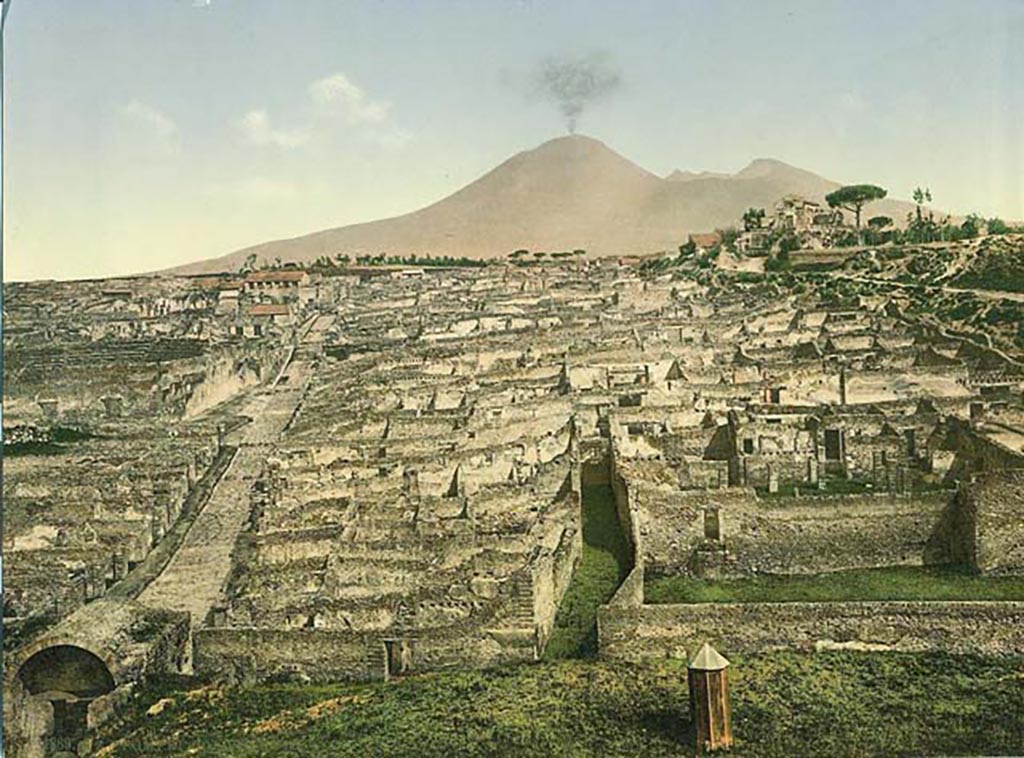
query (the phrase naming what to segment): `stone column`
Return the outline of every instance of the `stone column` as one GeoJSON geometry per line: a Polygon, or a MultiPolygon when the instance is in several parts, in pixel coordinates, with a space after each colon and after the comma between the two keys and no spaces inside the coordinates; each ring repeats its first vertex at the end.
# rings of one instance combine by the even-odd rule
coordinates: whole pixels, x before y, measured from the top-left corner
{"type": "Polygon", "coordinates": [[[39,398],[37,403],[41,410],[44,418],[49,421],[55,420],[58,414],[59,406],[58,400],[54,398],[39,398]]]}
{"type": "Polygon", "coordinates": [[[112,568],[113,578],[115,582],[124,579],[128,573],[128,560],[127,553],[123,550],[119,549],[112,554],[112,568]]]}
{"type": "Polygon", "coordinates": [[[814,486],[819,486],[819,467],[817,457],[809,457],[807,461],[807,482],[814,486]]]}
{"type": "Polygon", "coordinates": [[[160,517],[156,515],[151,522],[152,544],[155,545],[161,541],[164,535],[164,526],[160,517]]]}

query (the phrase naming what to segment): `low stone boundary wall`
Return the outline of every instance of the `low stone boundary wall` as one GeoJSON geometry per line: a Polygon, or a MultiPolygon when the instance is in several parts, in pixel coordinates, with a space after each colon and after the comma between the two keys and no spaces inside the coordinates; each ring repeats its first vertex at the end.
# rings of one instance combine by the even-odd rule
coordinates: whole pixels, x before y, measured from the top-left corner
{"type": "Polygon", "coordinates": [[[643,513],[643,558],[649,576],[698,573],[695,564],[696,551],[706,544],[705,518],[708,511],[717,509],[721,547],[728,557],[716,570],[721,575],[776,574],[809,574],[883,566],[944,564],[953,561],[953,547],[961,540],[955,529],[953,491],[922,492],[904,496],[886,492],[871,494],[759,498],[748,488],[680,492],[668,498],[656,492],[652,498],[641,487],[633,498],[643,513]]]}
{"type": "Polygon", "coordinates": [[[237,684],[248,684],[271,680],[294,680],[326,683],[338,681],[364,681],[381,680],[387,678],[386,641],[395,640],[408,646],[409,653],[405,663],[405,672],[475,668],[535,661],[537,641],[534,630],[508,629],[450,630],[375,632],[315,629],[284,630],[259,628],[207,627],[193,634],[193,664],[196,675],[206,679],[237,684]]]}
{"type": "Polygon", "coordinates": [[[727,655],[731,653],[753,653],[779,649],[817,650],[824,649],[853,649],[907,651],[939,650],[952,653],[997,654],[1024,654],[1024,602],[870,602],[635,605],[603,605],[598,612],[599,653],[603,658],[635,661],[652,657],[681,657],[693,654],[706,641],[727,655]]]}
{"type": "Polygon", "coordinates": [[[277,630],[250,628],[209,628],[199,630],[193,634],[193,664],[196,674],[205,678],[234,683],[251,683],[272,678],[307,678],[313,681],[347,680],[364,681],[385,678],[383,643],[378,636],[348,632],[334,632],[322,630],[277,630]]]}

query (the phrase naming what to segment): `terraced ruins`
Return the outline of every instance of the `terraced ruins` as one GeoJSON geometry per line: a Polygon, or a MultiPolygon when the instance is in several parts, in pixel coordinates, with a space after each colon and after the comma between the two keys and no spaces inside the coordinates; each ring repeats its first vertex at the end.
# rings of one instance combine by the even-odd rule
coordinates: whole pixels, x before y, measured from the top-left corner
{"type": "Polygon", "coordinates": [[[681,260],[660,269],[632,259],[505,261],[477,267],[347,266],[320,270],[292,267],[234,274],[5,284],[4,502],[4,723],[7,745],[28,755],[91,749],[102,725],[118,720],[145,683],[172,674],[236,686],[288,682],[308,685],[402,679],[425,672],[490,668],[583,654],[632,664],[681,659],[709,640],[729,655],[841,649],[1015,657],[1024,653],[1024,349],[1011,323],[984,332],[985,312],[1015,305],[1012,293],[970,290],[938,296],[885,269],[864,274],[853,252],[834,270],[731,271],[681,260]],[[767,603],[757,577],[829,584],[809,601],[775,588],[767,603]],[[915,571],[970,577],[980,597],[928,584],[915,571]],[[866,596],[851,592],[852,575],[889,570],[866,596]],[[585,517],[584,498],[611,492],[607,513],[585,517]],[[717,603],[714,588],[745,580],[754,588],[717,603]],[[954,313],[943,296],[974,304],[954,313]]]}

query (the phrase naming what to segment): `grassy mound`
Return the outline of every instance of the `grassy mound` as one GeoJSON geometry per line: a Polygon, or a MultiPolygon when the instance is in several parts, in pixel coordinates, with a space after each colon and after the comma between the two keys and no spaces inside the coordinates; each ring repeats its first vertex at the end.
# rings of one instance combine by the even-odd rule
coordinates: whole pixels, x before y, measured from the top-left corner
{"type": "Polygon", "coordinates": [[[944,566],[940,567],[891,567],[876,569],[844,571],[807,576],[764,576],[712,581],[680,576],[652,578],[645,583],[645,602],[658,604],[683,603],[818,602],[897,600],[1024,600],[1024,577],[985,577],[970,573],[958,567],[944,566]]]}
{"type": "MultiPolygon", "coordinates": [[[[386,683],[321,687],[289,686],[184,691],[157,687],[138,692],[124,721],[103,727],[101,756],[197,755],[202,756],[529,756],[665,756],[686,754],[689,727],[685,667],[680,661],[661,661],[644,666],[576,660],[484,671],[429,674],[386,683]]],[[[937,654],[866,654],[838,652],[813,654],[779,653],[733,659],[730,681],[737,755],[759,757],[1021,754],[1024,750],[1024,660],[960,657],[937,654]]]]}

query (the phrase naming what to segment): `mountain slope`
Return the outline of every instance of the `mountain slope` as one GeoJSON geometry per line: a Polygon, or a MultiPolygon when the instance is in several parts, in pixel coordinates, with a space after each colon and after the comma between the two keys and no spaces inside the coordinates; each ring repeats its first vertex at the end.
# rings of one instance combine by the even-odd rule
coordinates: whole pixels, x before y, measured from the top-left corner
{"type": "MultiPolygon", "coordinates": [[[[397,217],[326,230],[294,238],[263,243],[224,256],[179,267],[173,273],[204,273],[237,269],[251,253],[260,260],[305,261],[338,254],[443,255],[495,258],[520,248],[551,251],[582,248],[595,255],[642,254],[675,249],[689,234],[737,223],[746,207],[769,207],[786,193],[798,193],[818,200],[840,185],[775,160],[758,159],[735,175],[683,174],[660,178],[624,158],[596,139],[577,135],[553,139],[532,150],[521,152],[455,193],[423,209],[397,217]]],[[[873,205],[871,211],[902,218],[908,205],[888,202],[873,205]]]]}

